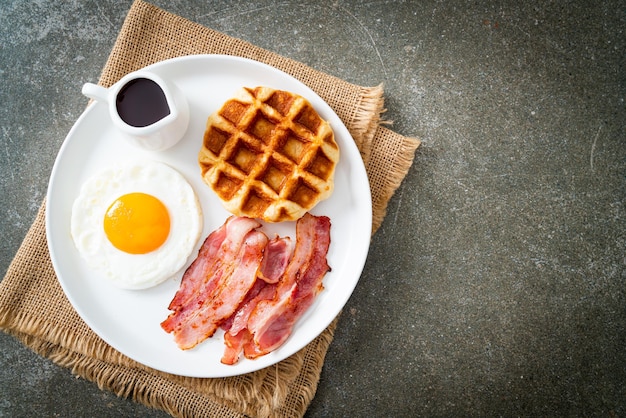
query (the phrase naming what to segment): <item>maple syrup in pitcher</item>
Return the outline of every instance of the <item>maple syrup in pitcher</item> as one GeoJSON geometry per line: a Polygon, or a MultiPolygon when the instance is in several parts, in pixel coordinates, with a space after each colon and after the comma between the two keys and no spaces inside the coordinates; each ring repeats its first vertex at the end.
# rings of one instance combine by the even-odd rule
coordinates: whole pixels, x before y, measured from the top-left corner
{"type": "Polygon", "coordinates": [[[152,80],[145,78],[137,78],[128,82],[119,92],[116,97],[116,105],[117,111],[121,119],[129,125],[136,127],[143,127],[151,125],[155,123],[169,115],[170,111],[165,94],[159,85],[152,80]]]}

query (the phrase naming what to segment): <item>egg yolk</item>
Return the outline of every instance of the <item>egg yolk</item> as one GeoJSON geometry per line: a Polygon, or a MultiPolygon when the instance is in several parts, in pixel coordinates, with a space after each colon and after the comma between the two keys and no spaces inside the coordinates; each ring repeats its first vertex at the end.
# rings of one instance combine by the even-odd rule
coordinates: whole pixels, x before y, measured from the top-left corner
{"type": "Polygon", "coordinates": [[[104,230],[110,242],[119,250],[132,254],[144,254],[156,250],[166,241],[170,231],[170,219],[168,211],[164,204],[154,196],[143,193],[130,193],[120,197],[113,202],[107,210],[104,219],[104,230]]]}

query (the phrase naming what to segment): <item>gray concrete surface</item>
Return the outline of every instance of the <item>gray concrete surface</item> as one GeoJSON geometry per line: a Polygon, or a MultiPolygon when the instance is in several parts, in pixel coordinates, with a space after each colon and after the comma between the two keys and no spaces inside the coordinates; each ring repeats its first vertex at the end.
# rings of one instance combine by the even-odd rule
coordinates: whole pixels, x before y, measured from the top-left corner
{"type": "MultiPolygon", "coordinates": [[[[342,316],[323,371],[318,391],[306,417],[365,416],[626,416],[626,130],[626,4],[622,1],[517,2],[361,1],[319,2],[254,1],[237,4],[225,1],[160,1],[156,4],[182,16],[308,64],[359,85],[385,83],[387,117],[398,132],[422,137],[423,144],[407,177],[390,204],[387,218],[372,242],[366,269],[342,316]]],[[[79,86],[98,77],[131,2],[106,0],[48,1],[4,1],[0,6],[0,199],[0,273],[4,274],[44,196],[51,167],[63,139],[86,105],[79,86]]],[[[90,416],[109,417],[165,415],[111,394],[36,355],[5,334],[0,334],[0,416],[90,416]]]]}

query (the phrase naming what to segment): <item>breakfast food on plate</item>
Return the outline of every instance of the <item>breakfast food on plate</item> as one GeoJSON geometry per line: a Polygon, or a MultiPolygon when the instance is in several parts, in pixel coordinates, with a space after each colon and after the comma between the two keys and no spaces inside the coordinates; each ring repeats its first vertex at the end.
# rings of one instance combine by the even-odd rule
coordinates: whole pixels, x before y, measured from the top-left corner
{"type": "Polygon", "coordinates": [[[213,335],[219,327],[223,328],[226,347],[222,361],[226,364],[235,364],[242,351],[247,358],[252,359],[271,352],[283,344],[290,334],[295,323],[312,304],[316,296],[323,288],[322,279],[330,269],[326,257],[330,243],[330,220],[326,216],[314,216],[307,213],[296,222],[296,239],[295,250],[289,237],[277,237],[270,240],[259,229],[260,223],[250,218],[231,216],[225,223],[206,238],[197,257],[184,274],[180,287],[168,307],[172,312],[160,325],[165,331],[174,335],[174,340],[181,349],[190,349],[213,335]]]}
{"type": "Polygon", "coordinates": [[[216,236],[209,235],[200,252],[203,257],[196,259],[184,274],[181,283],[181,295],[177,294],[168,308],[175,311],[160,325],[168,332],[173,332],[176,343],[182,349],[190,349],[207,338],[212,336],[220,322],[231,315],[254,283],[263,255],[263,250],[267,242],[266,235],[256,230],[261,224],[251,218],[239,218],[231,217],[226,221],[224,234],[218,232],[216,236]],[[223,242],[216,242],[223,237],[223,242]]]}
{"type": "Polygon", "coordinates": [[[249,88],[244,87],[223,104],[221,108],[208,117],[203,142],[198,159],[204,181],[214,190],[226,209],[235,215],[261,219],[270,222],[292,221],[298,219],[322,200],[330,196],[334,185],[334,171],[339,159],[339,149],[329,123],[321,118],[309,102],[301,96],[290,92],[264,87],[249,88]]]}
{"type": "Polygon", "coordinates": [[[142,289],[156,285],[173,276],[185,265],[202,231],[202,217],[199,203],[192,187],[178,171],[162,163],[151,161],[138,161],[109,167],[89,178],[83,185],[72,207],[71,222],[71,234],[76,247],[90,268],[100,273],[118,287],[129,289],[142,289]]]}
{"type": "Polygon", "coordinates": [[[316,217],[307,213],[296,223],[296,243],[293,255],[279,281],[275,284],[264,285],[269,291],[263,292],[263,287],[249,305],[241,307],[241,315],[237,312],[231,326],[224,335],[226,348],[221,362],[227,364],[235,364],[242,350],[246,358],[251,359],[270,353],[282,345],[290,335],[296,322],[313,303],[316,297],[324,288],[322,281],[325,275],[330,269],[326,257],[330,243],[330,219],[324,216],[316,217]]]}
{"type": "Polygon", "coordinates": [[[290,259],[293,250],[292,245],[292,240],[288,237],[281,237],[277,236],[269,241],[265,248],[262,262],[258,272],[258,278],[267,283],[276,283],[281,277],[290,259]]]}

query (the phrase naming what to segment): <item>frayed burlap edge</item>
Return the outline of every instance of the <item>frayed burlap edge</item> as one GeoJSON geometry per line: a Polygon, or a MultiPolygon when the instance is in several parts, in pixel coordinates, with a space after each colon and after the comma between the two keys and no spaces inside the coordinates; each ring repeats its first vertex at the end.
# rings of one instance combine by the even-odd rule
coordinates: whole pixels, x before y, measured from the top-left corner
{"type": "Polygon", "coordinates": [[[356,144],[360,151],[364,163],[366,164],[370,161],[371,157],[373,139],[381,119],[381,114],[384,110],[383,85],[382,83],[374,87],[364,88],[361,101],[357,107],[353,121],[352,128],[350,131],[356,144]]]}
{"type": "Polygon", "coordinates": [[[368,174],[371,189],[379,192],[372,194],[372,236],[378,229],[386,216],[388,202],[400,185],[412,165],[415,156],[415,152],[421,143],[420,139],[412,137],[406,137],[398,134],[383,126],[379,126],[373,138],[371,159],[366,163],[366,170],[368,174]],[[381,170],[379,166],[385,166],[387,170],[381,170]]]}
{"type": "Polygon", "coordinates": [[[195,417],[203,415],[197,406],[201,404],[205,412],[210,411],[214,416],[240,418],[246,416],[225,405],[213,402],[203,394],[192,393],[180,395],[180,389],[171,382],[150,372],[135,368],[118,366],[112,370],[109,363],[89,357],[81,356],[72,350],[39,338],[12,330],[6,331],[35,352],[70,370],[75,376],[84,378],[96,384],[102,390],[110,391],[120,397],[132,399],[152,408],[160,409],[175,417],[195,417]],[[140,384],[136,382],[150,382],[140,384]],[[188,402],[179,402],[183,399],[188,402]],[[158,390],[153,389],[158,386],[158,390]]]}
{"type": "Polygon", "coordinates": [[[127,365],[117,365],[113,368],[108,362],[80,354],[73,350],[27,333],[17,331],[9,327],[4,330],[36,353],[71,371],[71,373],[94,383],[102,390],[108,390],[120,397],[132,399],[149,407],[163,410],[172,416],[184,418],[203,416],[210,411],[212,416],[229,417],[257,416],[261,417],[278,418],[294,415],[294,411],[298,411],[295,417],[303,414],[317,390],[319,366],[324,360],[326,348],[332,340],[337,318],[329,327],[329,331],[323,334],[311,343],[316,348],[311,350],[303,349],[304,355],[292,357],[298,361],[284,361],[268,368],[274,379],[266,379],[274,391],[271,402],[249,402],[258,397],[258,393],[243,391],[224,380],[224,400],[216,403],[204,393],[185,387],[166,374],[155,372],[146,368],[127,365]],[[288,385],[281,385],[276,382],[277,377],[285,374],[276,369],[290,367],[298,377],[288,385]]]}

